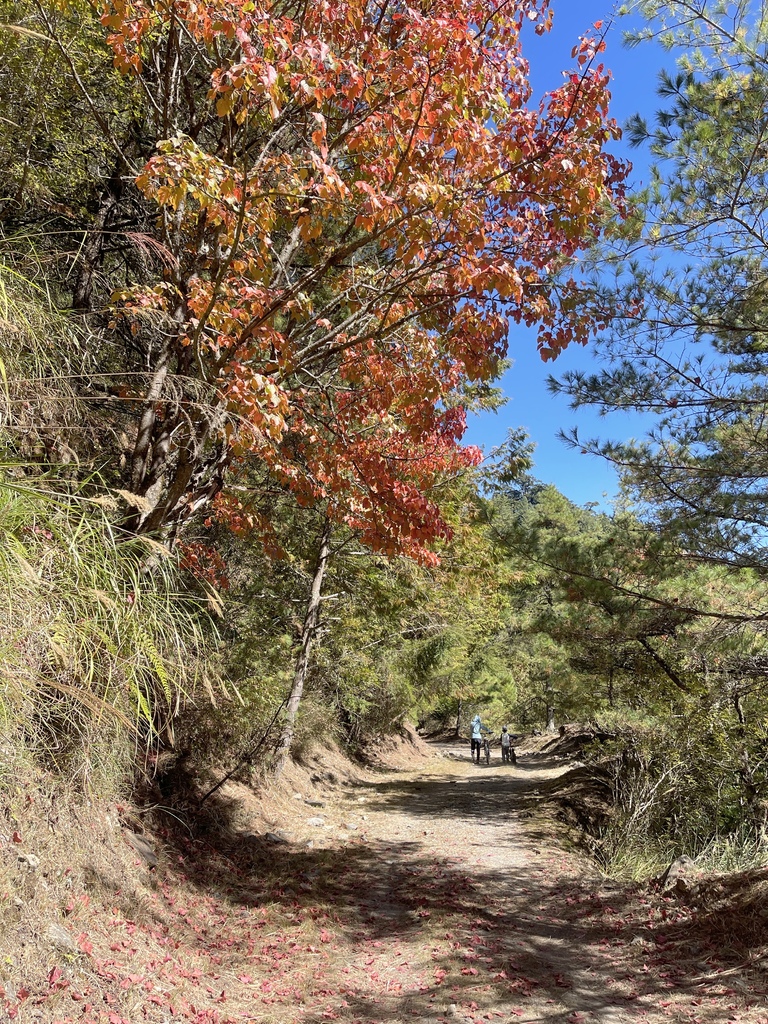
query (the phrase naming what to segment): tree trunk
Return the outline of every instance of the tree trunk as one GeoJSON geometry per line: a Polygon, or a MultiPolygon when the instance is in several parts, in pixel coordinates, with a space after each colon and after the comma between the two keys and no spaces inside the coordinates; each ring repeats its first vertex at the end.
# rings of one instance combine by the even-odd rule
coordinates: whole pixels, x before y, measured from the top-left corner
{"type": "Polygon", "coordinates": [[[458,704],[456,722],[456,736],[459,737],[460,735],[460,731],[462,708],[462,699],[458,699],[458,704]]]}
{"type": "Polygon", "coordinates": [[[611,709],[615,708],[614,679],[614,665],[612,661],[609,669],[608,690],[608,702],[611,709]]]}
{"type": "Polygon", "coordinates": [[[91,227],[88,231],[80,251],[73,291],[72,309],[79,312],[91,313],[93,304],[93,284],[100,265],[105,243],[105,234],[108,220],[120,202],[123,190],[122,177],[124,166],[121,162],[114,170],[99,201],[99,207],[91,227]]]}
{"type": "Polygon", "coordinates": [[[553,734],[556,730],[555,719],[555,708],[553,702],[553,688],[551,679],[547,679],[545,685],[546,719],[547,717],[546,731],[553,734]]]}
{"type": "Polygon", "coordinates": [[[320,539],[319,550],[301,636],[301,645],[296,662],[292,686],[286,708],[286,714],[282,732],[278,744],[274,769],[276,775],[281,772],[289,755],[294,735],[296,719],[306,679],[312,645],[319,621],[322,587],[330,553],[331,527],[330,520],[326,518],[320,539]]]}

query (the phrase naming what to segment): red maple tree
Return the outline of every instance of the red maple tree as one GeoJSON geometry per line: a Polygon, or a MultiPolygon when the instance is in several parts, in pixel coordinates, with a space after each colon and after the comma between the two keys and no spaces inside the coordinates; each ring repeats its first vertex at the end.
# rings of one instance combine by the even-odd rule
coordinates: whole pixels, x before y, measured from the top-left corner
{"type": "Polygon", "coordinates": [[[589,333],[590,323],[563,268],[580,248],[600,233],[607,208],[621,206],[625,166],[604,151],[618,130],[607,114],[609,76],[598,58],[604,43],[583,38],[574,49],[575,70],[534,106],[520,37],[526,19],[545,32],[552,19],[542,0],[438,0],[418,8],[387,0],[304,0],[300,2],[107,0],[102,15],[118,67],[148,100],[158,149],[137,178],[138,188],[158,209],[158,241],[169,255],[160,276],[116,295],[116,311],[140,338],[152,332],[153,371],[145,392],[133,453],[131,488],[150,503],[135,519],[136,529],[157,530],[218,497],[220,510],[231,512],[236,505],[222,496],[231,463],[255,459],[305,502],[323,502],[331,519],[348,523],[371,545],[428,560],[430,543],[447,529],[427,495],[433,480],[477,460],[477,452],[462,448],[464,393],[474,382],[492,380],[505,356],[510,323],[539,324],[539,346],[544,359],[589,333]]]}

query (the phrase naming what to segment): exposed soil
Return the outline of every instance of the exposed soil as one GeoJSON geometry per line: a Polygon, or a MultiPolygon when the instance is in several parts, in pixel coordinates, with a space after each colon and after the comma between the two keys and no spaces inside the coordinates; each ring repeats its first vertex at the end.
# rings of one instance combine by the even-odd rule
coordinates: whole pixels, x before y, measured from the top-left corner
{"type": "MultiPolygon", "coordinates": [[[[490,766],[470,764],[467,748],[438,743],[429,750],[414,739],[381,751],[390,766],[362,771],[329,754],[324,763],[292,768],[282,788],[257,802],[244,786],[229,786],[211,811],[208,829],[218,822],[218,841],[178,826],[150,836],[159,863],[153,867],[131,846],[132,879],[75,883],[57,922],[74,938],[71,951],[49,941],[30,901],[18,896],[20,931],[38,966],[20,952],[15,966],[0,960],[6,1015],[19,1022],[106,1022],[110,1024],[253,1021],[268,1024],[337,1020],[349,1024],[505,1021],[619,1024],[626,1021],[768,1022],[764,919],[756,915],[746,933],[733,926],[721,885],[712,904],[695,907],[646,887],[608,883],[586,857],[568,849],[562,826],[540,810],[544,792],[574,764],[542,753],[522,757],[514,768],[502,764],[496,751],[490,766]],[[29,978],[19,987],[18,967],[26,962],[29,978]]],[[[768,876],[757,872],[750,885],[761,893],[768,876]]]]}

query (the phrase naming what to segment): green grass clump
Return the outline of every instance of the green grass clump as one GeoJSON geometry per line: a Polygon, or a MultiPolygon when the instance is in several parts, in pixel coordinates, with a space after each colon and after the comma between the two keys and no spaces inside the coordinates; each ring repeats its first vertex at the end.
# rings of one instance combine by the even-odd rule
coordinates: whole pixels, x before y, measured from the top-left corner
{"type": "Polygon", "coordinates": [[[106,443],[113,441],[118,425],[105,413],[95,413],[80,396],[87,392],[93,360],[85,327],[69,316],[45,284],[45,272],[29,241],[14,247],[11,240],[0,238],[0,737],[8,764],[14,751],[75,778],[91,781],[129,775],[155,742],[171,737],[177,709],[193,693],[212,631],[209,618],[182,578],[175,555],[158,542],[122,532],[120,510],[131,496],[104,488],[99,475],[106,443]]]}
{"type": "Polygon", "coordinates": [[[97,501],[20,484],[0,474],[0,708],[0,722],[5,736],[14,736],[59,768],[77,763],[83,772],[97,748],[115,749],[115,734],[130,738],[133,746],[149,743],[170,729],[174,713],[194,686],[199,657],[205,642],[204,621],[192,599],[178,588],[175,559],[160,545],[139,537],[121,541],[105,508],[97,501]]]}

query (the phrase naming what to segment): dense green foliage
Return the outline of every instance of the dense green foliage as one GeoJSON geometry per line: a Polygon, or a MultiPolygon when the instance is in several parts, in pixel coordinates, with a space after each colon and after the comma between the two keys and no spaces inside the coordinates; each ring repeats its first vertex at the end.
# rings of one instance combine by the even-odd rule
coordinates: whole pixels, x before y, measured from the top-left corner
{"type": "Polygon", "coordinates": [[[575,406],[591,405],[606,413],[623,409],[644,413],[652,423],[645,440],[629,442],[569,437],[572,444],[616,463],[627,500],[646,527],[625,530],[613,540],[620,576],[603,560],[577,568],[576,591],[633,636],[630,648],[644,656],[633,670],[649,681],[640,705],[646,719],[633,738],[634,759],[617,782],[622,812],[612,843],[621,845],[637,835],[698,852],[715,838],[741,828],[762,837],[766,822],[765,609],[766,537],[766,336],[762,306],[768,252],[765,238],[767,15],[764,4],[642,0],[632,7],[647,18],[647,27],[627,39],[630,45],[657,38],[674,63],[659,79],[660,110],[651,124],[636,116],[628,126],[631,143],[649,147],[654,161],[650,186],[635,199],[633,216],[616,231],[613,244],[596,252],[595,296],[603,310],[606,327],[596,346],[602,366],[593,373],[572,372],[550,382],[553,391],[568,394],[575,406]]]}

